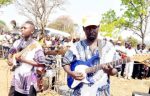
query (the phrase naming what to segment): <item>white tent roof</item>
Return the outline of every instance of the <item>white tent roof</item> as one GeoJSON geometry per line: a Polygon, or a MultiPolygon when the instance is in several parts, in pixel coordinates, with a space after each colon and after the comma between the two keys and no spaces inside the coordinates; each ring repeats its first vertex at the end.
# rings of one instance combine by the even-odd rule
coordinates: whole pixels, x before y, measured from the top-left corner
{"type": "Polygon", "coordinates": [[[50,34],[51,36],[51,34],[63,36],[68,37],[70,36],[70,34],[66,32],[60,31],[55,29],[49,28],[45,28],[45,30],[49,31],[48,34],[50,34]]]}

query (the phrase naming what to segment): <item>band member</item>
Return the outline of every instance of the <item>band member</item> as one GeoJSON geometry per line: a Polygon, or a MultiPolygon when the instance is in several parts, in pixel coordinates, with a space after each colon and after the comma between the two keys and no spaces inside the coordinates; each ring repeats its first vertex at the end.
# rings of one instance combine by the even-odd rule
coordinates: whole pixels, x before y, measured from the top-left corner
{"type": "MultiPolygon", "coordinates": [[[[125,79],[129,79],[129,81],[132,77],[131,78],[133,71],[134,61],[130,61],[132,62],[128,62],[126,65],[125,70],[125,79]]],[[[132,44],[130,43],[129,42],[128,47],[126,51],[127,56],[131,57],[132,56],[136,54],[135,50],[136,49],[132,48],[132,44]]]]}
{"type": "Polygon", "coordinates": [[[42,77],[40,77],[41,75],[39,74],[42,69],[44,68],[45,58],[43,50],[40,44],[32,38],[32,34],[33,34],[35,29],[35,25],[30,21],[26,21],[21,28],[22,35],[20,39],[15,41],[12,47],[9,51],[8,60],[8,65],[12,66],[16,65],[15,66],[13,78],[9,94],[9,96],[36,96],[36,92],[41,90],[40,86],[38,82],[38,80],[42,77]],[[12,89],[14,89],[14,93],[12,89]]]}
{"type": "MultiPolygon", "coordinates": [[[[109,62],[113,60],[115,51],[114,50],[114,46],[109,41],[99,40],[98,37],[98,32],[100,27],[99,22],[97,19],[93,18],[90,15],[88,19],[88,17],[84,18],[83,27],[84,33],[85,31],[86,39],[84,40],[82,40],[78,42],[74,43],[66,53],[65,53],[63,61],[63,66],[64,70],[69,74],[67,75],[73,77],[74,80],[78,80],[80,81],[85,79],[89,79],[87,80],[91,83],[81,83],[76,87],[74,89],[72,96],[110,96],[110,84],[109,75],[115,75],[117,72],[118,71],[109,64],[107,65],[102,63],[106,63],[109,62]],[[87,74],[87,76],[86,78],[84,72],[72,71],[71,69],[71,65],[77,61],[86,62],[85,64],[85,66],[87,62],[87,65],[90,64],[91,67],[98,65],[103,64],[101,69],[97,71],[98,67],[91,73],[87,74]],[[92,58],[95,58],[93,61],[92,58]],[[89,61],[90,63],[88,63],[89,61]]],[[[83,70],[82,67],[78,69],[82,71],[83,70]]]]}

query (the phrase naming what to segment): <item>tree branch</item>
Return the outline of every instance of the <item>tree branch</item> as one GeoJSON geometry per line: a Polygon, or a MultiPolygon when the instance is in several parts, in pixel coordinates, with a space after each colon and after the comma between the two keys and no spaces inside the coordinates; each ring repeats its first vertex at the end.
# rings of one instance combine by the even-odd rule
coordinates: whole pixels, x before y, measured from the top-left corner
{"type": "Polygon", "coordinates": [[[139,15],[139,16],[141,19],[142,21],[142,16],[139,12],[139,10],[137,10],[137,9],[133,3],[132,1],[128,2],[132,5],[139,15]]]}

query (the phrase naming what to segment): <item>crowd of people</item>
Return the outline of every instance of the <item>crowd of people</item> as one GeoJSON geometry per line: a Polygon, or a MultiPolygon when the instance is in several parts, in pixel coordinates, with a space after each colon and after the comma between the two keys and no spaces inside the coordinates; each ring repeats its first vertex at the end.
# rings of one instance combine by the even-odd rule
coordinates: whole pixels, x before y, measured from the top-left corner
{"type": "Polygon", "coordinates": [[[5,55],[4,54],[8,52],[14,41],[15,41],[20,38],[19,33],[17,33],[5,32],[1,31],[0,34],[0,49],[4,51],[2,55],[2,51],[1,54],[1,59],[3,57],[4,59],[5,55]]]}
{"type": "MultiPolygon", "coordinates": [[[[132,79],[130,78],[137,79],[135,78],[140,79],[145,79],[150,77],[150,68],[147,66],[136,61],[131,61],[133,62],[130,62],[126,64],[122,64],[122,67],[117,69],[120,71],[118,75],[119,76],[120,76],[126,79],[132,79]]],[[[116,56],[118,59],[122,58],[122,59],[128,56],[131,57],[135,55],[136,54],[146,54],[150,53],[150,51],[148,48],[147,49],[145,44],[141,45],[143,44],[137,44],[137,46],[135,49],[133,46],[130,42],[125,42],[125,43],[123,46],[121,41],[117,41],[115,45],[114,45],[117,51],[116,52],[116,56]]]]}
{"type": "MultiPolygon", "coordinates": [[[[63,67],[65,71],[71,79],[79,81],[87,79],[88,83],[81,83],[76,86],[71,96],[110,96],[110,75],[114,75],[121,76],[126,79],[136,78],[141,79],[150,78],[150,68],[138,62],[134,61],[128,62],[125,64],[120,64],[121,66],[117,67],[113,67],[113,65],[107,63],[115,60],[122,59],[127,58],[125,57],[130,57],[136,54],[146,53],[150,53],[150,49],[147,49],[145,44],[141,45],[139,43],[135,49],[129,41],[124,44],[120,41],[116,41],[104,39],[99,40],[98,36],[99,26],[100,28],[99,22],[91,18],[93,21],[91,22],[89,17],[86,22],[84,22],[83,26],[83,30],[85,33],[86,38],[84,40],[80,40],[80,38],[73,39],[70,37],[66,37],[54,35],[49,35],[39,34],[38,36],[34,36],[35,26],[32,21],[27,21],[22,25],[21,30],[21,34],[6,33],[2,32],[0,34],[0,45],[4,52],[5,50],[5,56],[1,56],[8,59],[8,65],[13,67],[13,76],[9,94],[9,96],[36,96],[38,91],[39,92],[42,90],[41,85],[42,87],[41,80],[46,71],[44,70],[45,66],[46,58],[51,55],[56,57],[56,63],[58,67],[63,67]],[[89,67],[93,67],[92,72],[90,69],[85,76],[87,70],[82,69],[82,68],[76,71],[76,67],[81,66],[80,62],[89,67]],[[86,72],[84,74],[83,70],[86,72]]],[[[68,80],[69,85],[73,81],[68,80]]]]}

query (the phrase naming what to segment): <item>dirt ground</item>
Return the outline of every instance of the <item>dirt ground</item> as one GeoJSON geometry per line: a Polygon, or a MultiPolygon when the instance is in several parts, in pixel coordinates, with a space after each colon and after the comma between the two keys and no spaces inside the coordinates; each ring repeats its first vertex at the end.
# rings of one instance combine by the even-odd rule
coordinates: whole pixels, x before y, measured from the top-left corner
{"type": "MultiPolygon", "coordinates": [[[[134,80],[136,79],[127,80],[122,78],[118,78],[114,76],[112,77],[111,78],[111,96],[132,96],[132,92],[136,91],[141,92],[148,93],[150,85],[150,79],[136,80],[138,79],[134,80]]],[[[7,64],[5,60],[0,60],[0,75],[1,73],[0,78],[0,96],[8,96],[8,92],[10,85],[12,73],[10,72],[10,68],[7,64]]],[[[61,96],[59,95],[58,94],[58,93],[52,90],[49,90],[42,93],[39,93],[38,96],[61,96]]]]}

